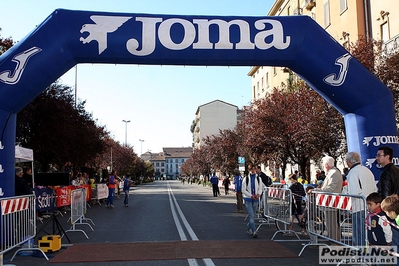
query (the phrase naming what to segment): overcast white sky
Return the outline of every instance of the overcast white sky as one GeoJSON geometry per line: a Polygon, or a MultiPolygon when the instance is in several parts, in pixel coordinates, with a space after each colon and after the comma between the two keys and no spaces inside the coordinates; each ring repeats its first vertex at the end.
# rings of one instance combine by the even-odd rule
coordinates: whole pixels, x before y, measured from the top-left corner
{"type": "MultiPolygon", "coordinates": [[[[136,153],[147,152],[160,152],[163,147],[187,147],[192,145],[192,138],[190,127],[198,106],[218,99],[240,107],[251,102],[251,79],[247,75],[251,67],[192,67],[172,66],[118,65],[81,64],[77,68],[77,91],[78,99],[86,101],[86,108],[101,125],[105,125],[113,138],[123,144],[125,140],[125,123],[121,120],[131,120],[127,125],[127,143],[133,146],[136,153]],[[139,139],[143,140],[142,145],[139,139]]],[[[147,0],[47,0],[43,1],[21,0],[14,0],[3,3],[0,9],[0,36],[5,37],[12,37],[14,41],[19,41],[32,30],[57,8],[98,11],[136,13],[190,15],[253,16],[265,16],[274,2],[273,0],[147,0]]],[[[74,87],[75,83],[75,67],[60,78],[62,83],[74,87]]]]}

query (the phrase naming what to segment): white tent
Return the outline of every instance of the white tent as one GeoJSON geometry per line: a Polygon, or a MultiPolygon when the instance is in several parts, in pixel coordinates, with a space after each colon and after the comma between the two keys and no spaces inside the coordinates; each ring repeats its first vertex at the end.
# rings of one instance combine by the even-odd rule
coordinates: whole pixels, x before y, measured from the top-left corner
{"type": "Polygon", "coordinates": [[[31,162],[32,178],[32,187],[34,183],[34,177],[33,160],[34,162],[33,155],[33,151],[32,149],[24,148],[19,146],[15,146],[15,159],[16,163],[25,162],[31,162]]]}
{"type": "Polygon", "coordinates": [[[33,150],[26,148],[21,147],[19,146],[15,146],[15,158],[16,162],[33,162],[33,150]]]}

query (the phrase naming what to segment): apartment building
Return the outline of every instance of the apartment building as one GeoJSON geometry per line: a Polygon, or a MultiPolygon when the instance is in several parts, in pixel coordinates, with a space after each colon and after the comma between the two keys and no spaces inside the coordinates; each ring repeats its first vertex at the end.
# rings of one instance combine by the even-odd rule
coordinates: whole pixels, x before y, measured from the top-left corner
{"type": "Polygon", "coordinates": [[[191,156],[193,152],[193,148],[191,147],[182,147],[180,148],[176,147],[173,147],[169,148],[163,148],[163,153],[165,160],[165,174],[168,179],[176,179],[180,177],[181,176],[181,172],[180,168],[182,164],[188,160],[191,156]]]}
{"type": "Polygon", "coordinates": [[[200,148],[203,143],[203,139],[207,136],[215,135],[219,134],[219,130],[232,129],[237,125],[237,116],[241,117],[237,106],[218,100],[217,100],[204,104],[198,107],[196,113],[196,117],[192,124],[193,142],[193,148],[200,148]]]}
{"type": "MultiPolygon", "coordinates": [[[[390,52],[395,52],[399,50],[399,13],[396,9],[397,0],[386,0],[382,1],[368,0],[276,0],[267,15],[270,16],[285,16],[306,15],[311,17],[322,27],[339,43],[345,47],[351,43],[355,43],[360,35],[383,41],[385,51],[390,52]]],[[[252,79],[252,100],[256,100],[265,97],[271,92],[273,88],[280,88],[282,83],[287,84],[288,80],[297,78],[293,72],[289,68],[281,67],[254,66],[248,74],[252,79]]]]}
{"type": "MultiPolygon", "coordinates": [[[[399,49],[399,13],[396,9],[397,0],[386,0],[382,1],[374,0],[276,0],[266,16],[293,16],[304,15],[309,16],[313,19],[340,44],[345,47],[352,43],[356,42],[360,36],[369,37],[383,42],[383,48],[385,52],[397,52],[399,49]]],[[[287,84],[292,80],[299,78],[290,69],[283,67],[254,66],[247,75],[251,77],[251,83],[252,101],[257,100],[268,96],[274,88],[281,88],[282,83],[287,84]]],[[[342,169],[343,163],[339,161],[337,166],[342,169]]],[[[311,172],[314,173],[315,165],[311,164],[311,172]]],[[[270,168],[265,171],[270,173],[270,168]]]]}
{"type": "Polygon", "coordinates": [[[163,151],[158,153],[153,153],[148,151],[142,154],[141,158],[145,161],[149,161],[153,165],[154,169],[154,178],[157,180],[162,178],[173,179],[178,179],[181,175],[180,167],[187,159],[191,157],[193,151],[193,147],[169,147],[167,148],[163,148],[163,151]]]}

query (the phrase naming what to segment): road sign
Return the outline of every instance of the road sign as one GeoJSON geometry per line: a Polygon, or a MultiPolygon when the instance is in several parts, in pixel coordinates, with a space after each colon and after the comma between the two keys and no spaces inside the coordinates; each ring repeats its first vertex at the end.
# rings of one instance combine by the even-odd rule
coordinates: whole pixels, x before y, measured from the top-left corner
{"type": "Polygon", "coordinates": [[[245,157],[240,157],[242,156],[238,157],[238,163],[241,164],[245,164],[245,157]]]}

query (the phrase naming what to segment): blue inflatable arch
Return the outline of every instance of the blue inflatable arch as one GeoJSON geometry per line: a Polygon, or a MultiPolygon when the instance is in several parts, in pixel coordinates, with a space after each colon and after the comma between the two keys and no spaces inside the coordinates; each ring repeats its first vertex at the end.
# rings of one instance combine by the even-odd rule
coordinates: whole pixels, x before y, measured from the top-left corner
{"type": "Polygon", "coordinates": [[[261,65],[289,67],[344,115],[347,136],[348,150],[360,152],[363,161],[374,173],[377,178],[379,171],[375,162],[375,154],[380,145],[390,145],[398,154],[398,141],[393,100],[390,90],[368,71],[314,21],[308,16],[271,17],[237,17],[157,15],[96,12],[63,10],[59,9],[54,11],[48,18],[24,39],[0,57],[0,192],[1,196],[14,196],[15,134],[17,113],[48,86],[75,65],[81,63],[142,64],[167,65],[195,65],[248,66],[261,65]]]}

